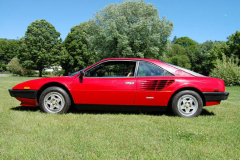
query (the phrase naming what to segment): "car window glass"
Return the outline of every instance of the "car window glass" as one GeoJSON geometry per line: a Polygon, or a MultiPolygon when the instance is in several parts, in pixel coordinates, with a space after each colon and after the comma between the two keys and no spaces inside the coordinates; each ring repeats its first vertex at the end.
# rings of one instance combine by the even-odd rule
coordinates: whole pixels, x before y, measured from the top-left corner
{"type": "Polygon", "coordinates": [[[172,74],[160,68],[153,64],[146,62],[139,62],[139,67],[137,76],[143,77],[148,76],[172,76],[172,74]]]}
{"type": "Polygon", "coordinates": [[[90,69],[91,70],[87,71],[86,70],[85,77],[130,77],[134,76],[135,69],[136,63],[137,62],[129,61],[111,61],[103,63],[95,67],[90,69]]]}

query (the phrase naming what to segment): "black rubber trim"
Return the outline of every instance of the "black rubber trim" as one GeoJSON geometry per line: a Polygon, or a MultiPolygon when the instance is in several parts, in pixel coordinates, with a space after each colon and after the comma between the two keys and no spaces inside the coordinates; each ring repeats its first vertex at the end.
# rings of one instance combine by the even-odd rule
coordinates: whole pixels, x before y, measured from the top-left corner
{"type": "Polygon", "coordinates": [[[9,89],[9,92],[12,97],[26,98],[29,99],[37,99],[37,94],[38,90],[17,90],[9,89]]]}
{"type": "Polygon", "coordinates": [[[135,111],[152,112],[157,111],[155,112],[161,111],[165,111],[167,110],[167,106],[147,106],[129,105],[105,105],[87,104],[75,104],[75,105],[78,110],[85,111],[128,111],[126,112],[135,111]]]}
{"type": "Polygon", "coordinates": [[[229,92],[203,92],[203,94],[205,98],[206,102],[211,101],[217,101],[226,100],[228,98],[229,92]]]}

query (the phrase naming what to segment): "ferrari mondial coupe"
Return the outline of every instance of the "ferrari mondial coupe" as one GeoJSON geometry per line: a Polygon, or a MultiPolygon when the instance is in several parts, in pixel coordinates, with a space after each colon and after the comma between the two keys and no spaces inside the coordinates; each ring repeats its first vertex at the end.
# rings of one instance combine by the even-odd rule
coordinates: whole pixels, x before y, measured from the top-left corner
{"type": "Polygon", "coordinates": [[[82,110],[132,110],[157,111],[171,109],[175,115],[183,117],[196,117],[201,113],[203,106],[208,106],[220,104],[221,100],[227,100],[229,93],[225,91],[224,80],[204,76],[189,70],[157,60],[150,59],[130,58],[109,58],[96,63],[80,71],[65,77],[57,77],[36,79],[21,83],[8,90],[11,96],[21,101],[21,105],[34,107],[39,105],[40,109],[44,112],[51,113],[66,113],[69,109],[73,105],[82,110]]]}

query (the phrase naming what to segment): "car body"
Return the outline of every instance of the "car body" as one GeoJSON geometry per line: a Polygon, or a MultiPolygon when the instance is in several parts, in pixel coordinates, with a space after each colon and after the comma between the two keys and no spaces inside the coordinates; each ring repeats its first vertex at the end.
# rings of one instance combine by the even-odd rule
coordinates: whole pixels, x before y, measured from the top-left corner
{"type": "Polygon", "coordinates": [[[67,112],[70,106],[75,105],[83,109],[102,109],[106,107],[113,109],[122,108],[127,110],[138,109],[144,109],[153,111],[164,110],[171,108],[176,115],[184,117],[194,117],[200,114],[203,106],[208,106],[220,104],[220,101],[227,99],[229,93],[225,91],[224,81],[220,79],[208,77],[199,74],[183,68],[157,60],[152,59],[130,58],[109,58],[96,63],[84,69],[69,76],[63,77],[57,77],[36,79],[21,83],[9,89],[10,95],[21,101],[21,106],[29,106],[33,107],[39,105],[41,110],[48,113],[63,113],[67,112]]]}

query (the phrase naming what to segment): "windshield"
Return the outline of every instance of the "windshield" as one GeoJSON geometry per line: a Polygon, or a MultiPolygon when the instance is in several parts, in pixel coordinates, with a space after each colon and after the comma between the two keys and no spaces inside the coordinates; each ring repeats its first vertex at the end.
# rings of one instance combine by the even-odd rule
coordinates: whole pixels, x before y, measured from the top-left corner
{"type": "Polygon", "coordinates": [[[177,66],[166,62],[160,61],[174,67],[188,73],[194,76],[199,77],[206,77],[203,75],[190,70],[177,66]]]}

